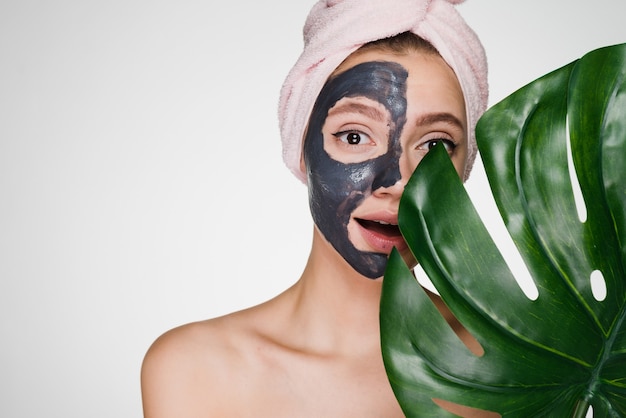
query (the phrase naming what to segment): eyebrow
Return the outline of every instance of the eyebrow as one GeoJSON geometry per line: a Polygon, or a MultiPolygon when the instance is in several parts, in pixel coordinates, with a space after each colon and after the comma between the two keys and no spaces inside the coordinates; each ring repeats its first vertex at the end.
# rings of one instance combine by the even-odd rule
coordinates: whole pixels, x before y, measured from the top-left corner
{"type": "Polygon", "coordinates": [[[437,113],[431,113],[420,116],[416,121],[416,125],[429,125],[442,122],[457,128],[461,130],[465,129],[463,124],[459,118],[454,115],[450,113],[444,112],[439,112],[437,113]]]}
{"type": "Polygon", "coordinates": [[[380,122],[383,122],[387,120],[387,115],[379,109],[375,107],[360,103],[353,103],[348,103],[340,104],[339,106],[331,108],[328,112],[328,116],[341,113],[358,113],[380,122]]]}

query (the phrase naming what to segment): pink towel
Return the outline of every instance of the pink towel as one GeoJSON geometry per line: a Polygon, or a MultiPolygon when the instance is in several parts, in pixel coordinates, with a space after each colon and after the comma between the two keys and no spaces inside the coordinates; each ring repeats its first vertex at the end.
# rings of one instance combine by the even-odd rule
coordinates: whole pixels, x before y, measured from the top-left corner
{"type": "Polygon", "coordinates": [[[306,183],[306,176],[300,169],[300,157],[305,130],[316,98],[328,77],[345,58],[365,43],[410,31],[430,42],[455,72],[460,82],[466,102],[470,150],[465,179],[469,175],[476,153],[474,130],[476,122],[486,108],[488,96],[487,65],[484,50],[477,36],[461,17],[454,6],[464,0],[320,0],[312,8],[304,26],[304,50],[285,80],[281,92],[279,106],[279,119],[283,148],[283,159],[290,170],[301,180],[306,183]]]}

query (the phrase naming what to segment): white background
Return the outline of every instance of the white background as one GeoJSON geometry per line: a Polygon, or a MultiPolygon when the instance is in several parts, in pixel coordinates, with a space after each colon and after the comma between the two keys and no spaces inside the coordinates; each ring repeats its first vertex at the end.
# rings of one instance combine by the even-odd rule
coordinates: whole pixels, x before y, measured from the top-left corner
{"type": "MultiPolygon", "coordinates": [[[[152,341],[165,330],[184,323],[220,315],[264,301],[292,284],[299,276],[308,253],[312,227],[304,188],[282,165],[276,114],[279,86],[301,50],[301,27],[312,1],[264,0],[225,1],[69,0],[1,0],[0,9],[0,417],[141,417],[139,374],[142,357],[152,341]]],[[[528,0],[524,1],[470,0],[459,8],[482,38],[490,60],[491,105],[523,85],[595,48],[626,41],[624,0],[528,0]]],[[[479,166],[468,184],[473,197],[489,193],[479,166]]]]}

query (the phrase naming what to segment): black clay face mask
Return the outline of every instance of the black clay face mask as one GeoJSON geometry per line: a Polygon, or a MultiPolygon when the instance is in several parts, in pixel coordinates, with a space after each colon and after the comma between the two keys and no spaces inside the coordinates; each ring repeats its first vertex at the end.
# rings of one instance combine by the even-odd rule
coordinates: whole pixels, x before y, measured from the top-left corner
{"type": "Polygon", "coordinates": [[[357,65],[328,80],[320,93],[313,109],[304,143],[303,153],[307,172],[310,207],[314,222],[326,239],[357,272],[369,278],[377,278],[382,276],[387,262],[387,254],[358,250],[349,239],[348,226],[352,213],[361,203],[377,189],[392,186],[401,179],[399,160],[402,151],[400,138],[406,119],[407,101],[406,97],[408,73],[402,65],[392,62],[366,62],[357,65]],[[385,153],[366,160],[354,163],[343,163],[332,158],[324,147],[324,136],[322,130],[329,112],[338,101],[344,98],[360,98],[369,99],[381,104],[388,113],[388,143],[385,153]]]}

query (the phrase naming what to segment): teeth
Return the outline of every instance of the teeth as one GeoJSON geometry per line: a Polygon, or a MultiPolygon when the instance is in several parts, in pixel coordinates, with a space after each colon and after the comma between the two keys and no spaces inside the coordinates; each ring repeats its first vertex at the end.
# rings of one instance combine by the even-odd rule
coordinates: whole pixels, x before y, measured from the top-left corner
{"type": "Polygon", "coordinates": [[[393,225],[393,224],[383,221],[377,220],[379,221],[375,221],[378,223],[382,225],[393,225]]]}

